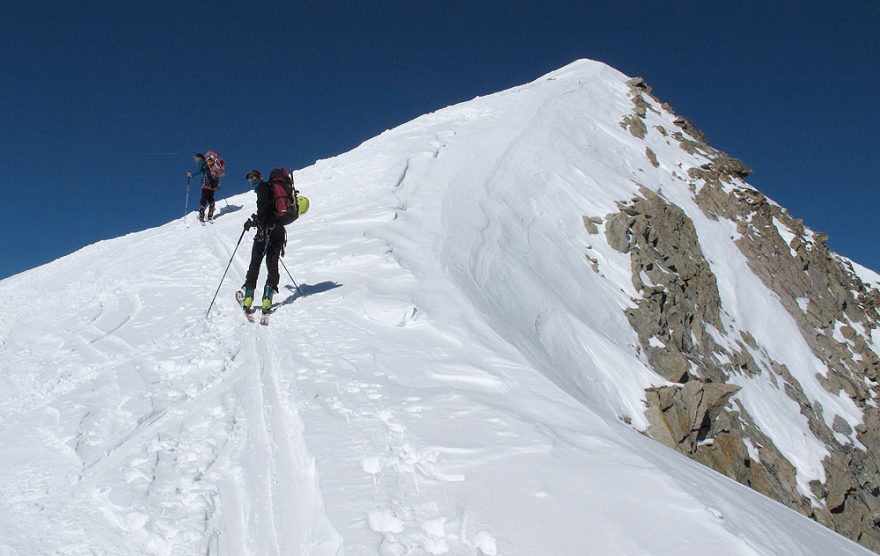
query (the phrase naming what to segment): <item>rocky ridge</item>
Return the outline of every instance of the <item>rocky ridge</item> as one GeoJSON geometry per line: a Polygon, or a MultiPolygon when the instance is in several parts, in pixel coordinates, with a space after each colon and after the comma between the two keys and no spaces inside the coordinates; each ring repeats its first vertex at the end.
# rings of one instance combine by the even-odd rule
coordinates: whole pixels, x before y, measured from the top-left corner
{"type": "MultiPolygon", "coordinates": [[[[861,281],[849,261],[830,252],[823,234],[812,232],[785,210],[743,181],[752,172],[744,163],[710,146],[701,131],[656,98],[641,78],[628,81],[635,110],[620,122],[635,137],[644,140],[653,133],[676,140],[683,151],[705,158],[705,164],[687,169],[681,179],[706,217],[733,221],[739,234],[735,244],[748,260],[751,270],[782,302],[816,358],[829,368],[815,377],[827,392],[848,398],[863,414],[862,422],[854,427],[839,415],[829,422],[820,403],[811,400],[791,369],[772,358],[747,331],[733,338],[726,334],[727,316],[711,266],[701,250],[694,224],[683,210],[647,187],[640,187],[640,196],[620,204],[618,213],[583,217],[588,233],[604,232],[611,247],[630,256],[634,286],[641,295],[626,314],[638,336],[646,362],[670,384],[646,390],[647,435],[810,517],[873,550],[880,553],[880,465],[876,456],[880,447],[880,410],[877,405],[880,358],[872,349],[872,331],[880,329],[880,291],[861,281]],[[760,428],[736,395],[740,388],[732,379],[764,374],[798,405],[812,432],[829,451],[822,463],[827,480],[810,482],[810,494],[798,489],[795,466],[760,428]],[[646,124],[648,111],[669,113],[678,129],[672,130],[646,124]]],[[[659,167],[658,155],[647,145],[644,153],[652,166],[659,167]]]]}

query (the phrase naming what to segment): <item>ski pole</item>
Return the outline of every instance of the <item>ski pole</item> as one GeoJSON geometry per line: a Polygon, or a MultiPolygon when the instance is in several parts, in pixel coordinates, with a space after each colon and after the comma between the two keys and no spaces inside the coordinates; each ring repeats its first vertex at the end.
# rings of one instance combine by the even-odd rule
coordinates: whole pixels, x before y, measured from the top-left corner
{"type": "Polygon", "coordinates": [[[240,244],[247,229],[244,229],[241,234],[239,239],[234,249],[220,282],[210,304],[206,313],[205,318],[207,318],[214,303],[230,266],[238,247],[240,244]]]}
{"type": "Polygon", "coordinates": [[[184,221],[184,225],[186,225],[186,220],[188,209],[188,200],[190,185],[191,178],[189,175],[187,178],[187,183],[185,201],[184,221]]]}
{"type": "Polygon", "coordinates": [[[299,286],[293,278],[283,261],[279,256],[279,260],[293,283],[296,287],[297,291],[302,298],[303,295],[299,286]]]}

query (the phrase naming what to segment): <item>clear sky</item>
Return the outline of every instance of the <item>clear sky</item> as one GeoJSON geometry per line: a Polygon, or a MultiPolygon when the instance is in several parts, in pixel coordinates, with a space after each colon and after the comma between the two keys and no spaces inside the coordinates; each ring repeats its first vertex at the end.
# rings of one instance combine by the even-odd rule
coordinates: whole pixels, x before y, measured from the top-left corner
{"type": "MultiPolygon", "coordinates": [[[[832,249],[880,272],[876,137],[880,116],[874,100],[880,87],[880,2],[873,0],[780,2],[508,1],[295,2],[153,1],[149,2],[39,1],[0,3],[0,172],[2,236],[0,243],[0,279],[54,259],[99,240],[161,224],[183,215],[187,171],[194,152],[215,149],[227,160],[228,175],[217,198],[247,190],[243,174],[250,168],[303,167],[346,151],[381,132],[427,112],[524,83],[582,57],[602,61],[631,76],[644,76],[658,97],[702,129],[710,143],[752,166],[750,182],[816,230],[828,233],[832,249]]],[[[198,203],[196,186],[189,197],[190,210],[198,203]]]]}

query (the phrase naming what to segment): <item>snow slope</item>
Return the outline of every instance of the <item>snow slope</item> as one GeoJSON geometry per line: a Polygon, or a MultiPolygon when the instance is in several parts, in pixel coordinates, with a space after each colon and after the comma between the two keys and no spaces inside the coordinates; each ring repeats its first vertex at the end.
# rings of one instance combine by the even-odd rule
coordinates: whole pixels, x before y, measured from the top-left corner
{"type": "MultiPolygon", "coordinates": [[[[0,554],[478,554],[531,555],[634,554],[868,554],[860,546],[642,436],[644,387],[665,383],[638,357],[637,338],[622,313],[634,295],[628,258],[583,231],[581,216],[606,214],[637,193],[636,177],[652,170],[641,146],[616,124],[632,109],[623,75],[599,63],[580,61],[527,85],[429,114],[297,173],[297,185],[312,200],[310,213],[290,227],[285,263],[304,295],[298,295],[284,269],[278,310],[268,328],[246,323],[231,295],[243,280],[253,232],[245,234],[209,319],[204,314],[255,200],[250,193],[229,198],[216,222],[202,227],[192,218],[93,245],[59,260],[0,282],[4,300],[36,295],[27,312],[9,304],[0,314],[0,554]],[[601,273],[591,271],[585,252],[598,260],[601,273]]],[[[738,322],[749,322],[749,309],[732,298],[738,322]]],[[[808,463],[822,457],[808,444],[801,455],[808,463]]],[[[715,261],[726,243],[712,239],[715,261]]]]}

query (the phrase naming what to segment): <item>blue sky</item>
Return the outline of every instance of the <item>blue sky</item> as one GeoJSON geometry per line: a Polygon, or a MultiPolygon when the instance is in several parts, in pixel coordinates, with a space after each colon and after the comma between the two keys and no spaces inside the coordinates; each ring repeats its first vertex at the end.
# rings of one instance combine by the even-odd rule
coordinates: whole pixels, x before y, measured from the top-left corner
{"type": "Polygon", "coordinates": [[[187,170],[193,152],[215,149],[226,159],[229,171],[220,196],[243,192],[246,169],[285,165],[297,169],[346,151],[381,132],[430,111],[527,82],[581,57],[602,61],[629,75],[645,77],[657,96],[696,124],[712,144],[752,166],[750,182],[813,228],[829,234],[831,248],[879,272],[877,149],[874,139],[880,118],[873,101],[880,86],[880,2],[629,2],[332,2],[6,2],[0,18],[0,185],[3,191],[0,279],[54,259],[97,241],[154,226],[183,215],[187,170]]]}

